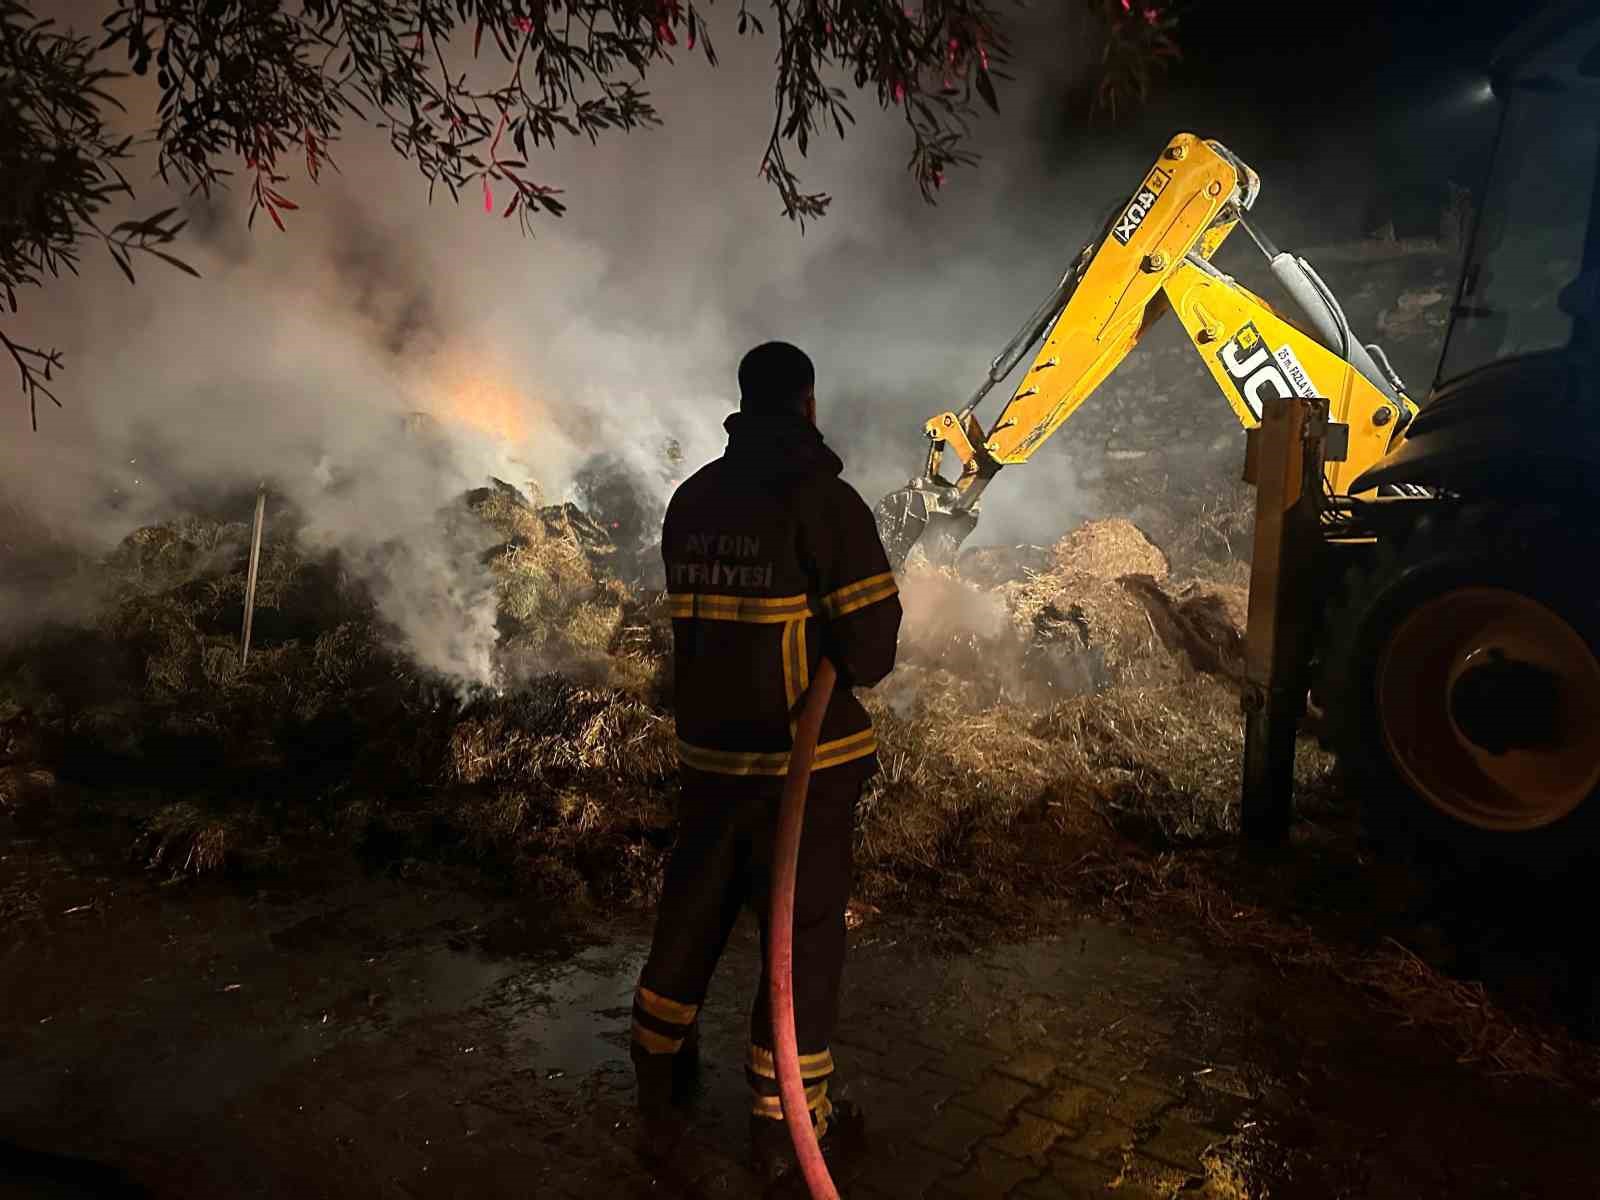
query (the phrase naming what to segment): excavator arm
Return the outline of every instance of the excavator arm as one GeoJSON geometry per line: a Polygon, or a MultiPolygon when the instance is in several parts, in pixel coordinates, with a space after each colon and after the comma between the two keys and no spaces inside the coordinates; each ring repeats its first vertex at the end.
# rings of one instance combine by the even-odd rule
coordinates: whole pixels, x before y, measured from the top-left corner
{"type": "Polygon", "coordinates": [[[941,413],[924,424],[929,446],[924,472],[877,507],[880,532],[892,563],[899,566],[919,540],[934,561],[949,561],[977,523],[979,498],[1001,468],[1026,462],[1102,383],[1169,309],[1175,312],[1239,420],[1247,429],[1258,425],[1265,396],[1316,395],[1329,398],[1331,420],[1341,426],[1326,483],[1337,494],[1386,452],[1415,409],[1376,348],[1360,345],[1332,294],[1305,261],[1276,250],[1250,230],[1273,270],[1318,336],[1303,331],[1211,264],[1212,255],[1251,209],[1260,188],[1257,174],[1220,144],[1182,133],[1171,140],[1128,203],[1115,211],[1096,240],[1084,245],[1050,297],[994,361],[983,384],[962,410],[941,413]],[[976,416],[981,401],[1042,341],[1037,353],[1004,408],[986,431],[976,416]],[[960,466],[954,481],[942,475],[947,456],[960,466]]]}

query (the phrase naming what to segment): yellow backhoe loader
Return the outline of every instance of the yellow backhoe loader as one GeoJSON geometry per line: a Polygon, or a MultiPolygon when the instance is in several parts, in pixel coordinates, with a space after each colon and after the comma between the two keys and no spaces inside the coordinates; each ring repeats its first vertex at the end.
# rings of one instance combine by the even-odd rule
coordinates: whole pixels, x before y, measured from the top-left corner
{"type": "Polygon", "coordinates": [[[1148,327],[1171,308],[1248,433],[1245,476],[1258,490],[1247,649],[1243,827],[1256,840],[1275,842],[1288,832],[1295,734],[1310,699],[1372,835],[1400,849],[1441,849],[1450,857],[1558,868],[1600,853],[1600,536],[1593,517],[1600,492],[1600,95],[1600,10],[1587,0],[1548,7],[1505,45],[1490,66],[1502,113],[1490,177],[1481,191],[1435,385],[1419,408],[1378,349],[1356,339],[1334,297],[1307,262],[1277,250],[1246,221],[1260,189],[1256,174],[1221,144],[1184,134],[1172,139],[1135,193],[1079,256],[964,409],[930,419],[925,472],[879,505],[880,530],[897,566],[919,539],[931,558],[949,560],[976,523],[978,497],[1001,467],[1024,463],[1134,348],[1148,327]],[[1212,254],[1237,225],[1253,238],[1297,311],[1287,317],[1211,265],[1212,254]],[[1040,340],[1044,343],[998,418],[985,431],[974,415],[980,401],[1040,340]],[[940,473],[952,453],[961,468],[953,481],[940,473]]]}
{"type": "Polygon", "coordinates": [[[1417,410],[1379,349],[1357,340],[1332,293],[1305,260],[1275,249],[1245,221],[1261,187],[1257,174],[1221,144],[1184,133],[1173,138],[1127,204],[1114,211],[1098,238],[1083,247],[1053,293],[994,361],[982,386],[961,411],[940,413],[924,425],[929,446],[924,473],[880,502],[878,523],[892,562],[900,564],[918,541],[935,561],[949,559],[976,525],[979,499],[1000,468],[1025,463],[1119,365],[1148,329],[1170,310],[1176,314],[1236,415],[1247,429],[1259,425],[1265,404],[1275,397],[1328,397],[1338,445],[1325,467],[1328,492],[1344,496],[1351,481],[1382,458],[1417,410]],[[1247,229],[1315,335],[1304,331],[1211,263],[1212,256],[1237,226],[1247,229]],[[1011,398],[985,432],[975,411],[996,384],[1010,375],[1028,350],[1044,342],[1011,398]],[[954,481],[940,474],[950,455],[960,466],[954,481]]]}

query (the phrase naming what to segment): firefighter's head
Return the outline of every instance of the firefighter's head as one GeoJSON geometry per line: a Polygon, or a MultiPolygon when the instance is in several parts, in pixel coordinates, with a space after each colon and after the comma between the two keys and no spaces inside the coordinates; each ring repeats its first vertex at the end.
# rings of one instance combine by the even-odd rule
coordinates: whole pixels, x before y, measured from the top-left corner
{"type": "Polygon", "coordinates": [[[756,415],[783,413],[802,416],[815,423],[814,367],[810,359],[800,348],[788,343],[773,341],[758,346],[747,353],[741,361],[738,372],[741,412],[756,415]]]}

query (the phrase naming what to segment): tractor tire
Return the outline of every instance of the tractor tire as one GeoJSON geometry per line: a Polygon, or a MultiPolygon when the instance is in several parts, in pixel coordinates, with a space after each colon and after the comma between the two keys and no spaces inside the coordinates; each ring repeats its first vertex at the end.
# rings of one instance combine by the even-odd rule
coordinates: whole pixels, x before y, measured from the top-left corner
{"type": "Polygon", "coordinates": [[[1316,691],[1326,705],[1326,738],[1367,837],[1391,855],[1467,870],[1503,866],[1548,878],[1593,860],[1600,845],[1600,597],[1591,578],[1600,540],[1550,508],[1485,507],[1458,510],[1442,506],[1419,521],[1407,539],[1382,542],[1366,567],[1351,572],[1328,613],[1316,691]]]}

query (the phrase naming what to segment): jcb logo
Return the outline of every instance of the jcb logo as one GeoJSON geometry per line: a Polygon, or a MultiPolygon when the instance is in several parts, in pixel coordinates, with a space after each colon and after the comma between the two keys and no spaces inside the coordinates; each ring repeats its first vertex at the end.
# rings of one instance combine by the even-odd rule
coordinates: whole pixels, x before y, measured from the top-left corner
{"type": "Polygon", "coordinates": [[[1222,346],[1219,352],[1219,360],[1249,409],[1258,420],[1262,417],[1265,393],[1278,398],[1288,398],[1295,395],[1310,396],[1316,394],[1316,387],[1290,348],[1286,345],[1275,354],[1270,351],[1253,323],[1246,323],[1233,338],[1222,346]]]}
{"type": "Polygon", "coordinates": [[[1162,168],[1155,168],[1113,227],[1113,235],[1120,244],[1127,245],[1157,201],[1172,176],[1162,168]]]}

